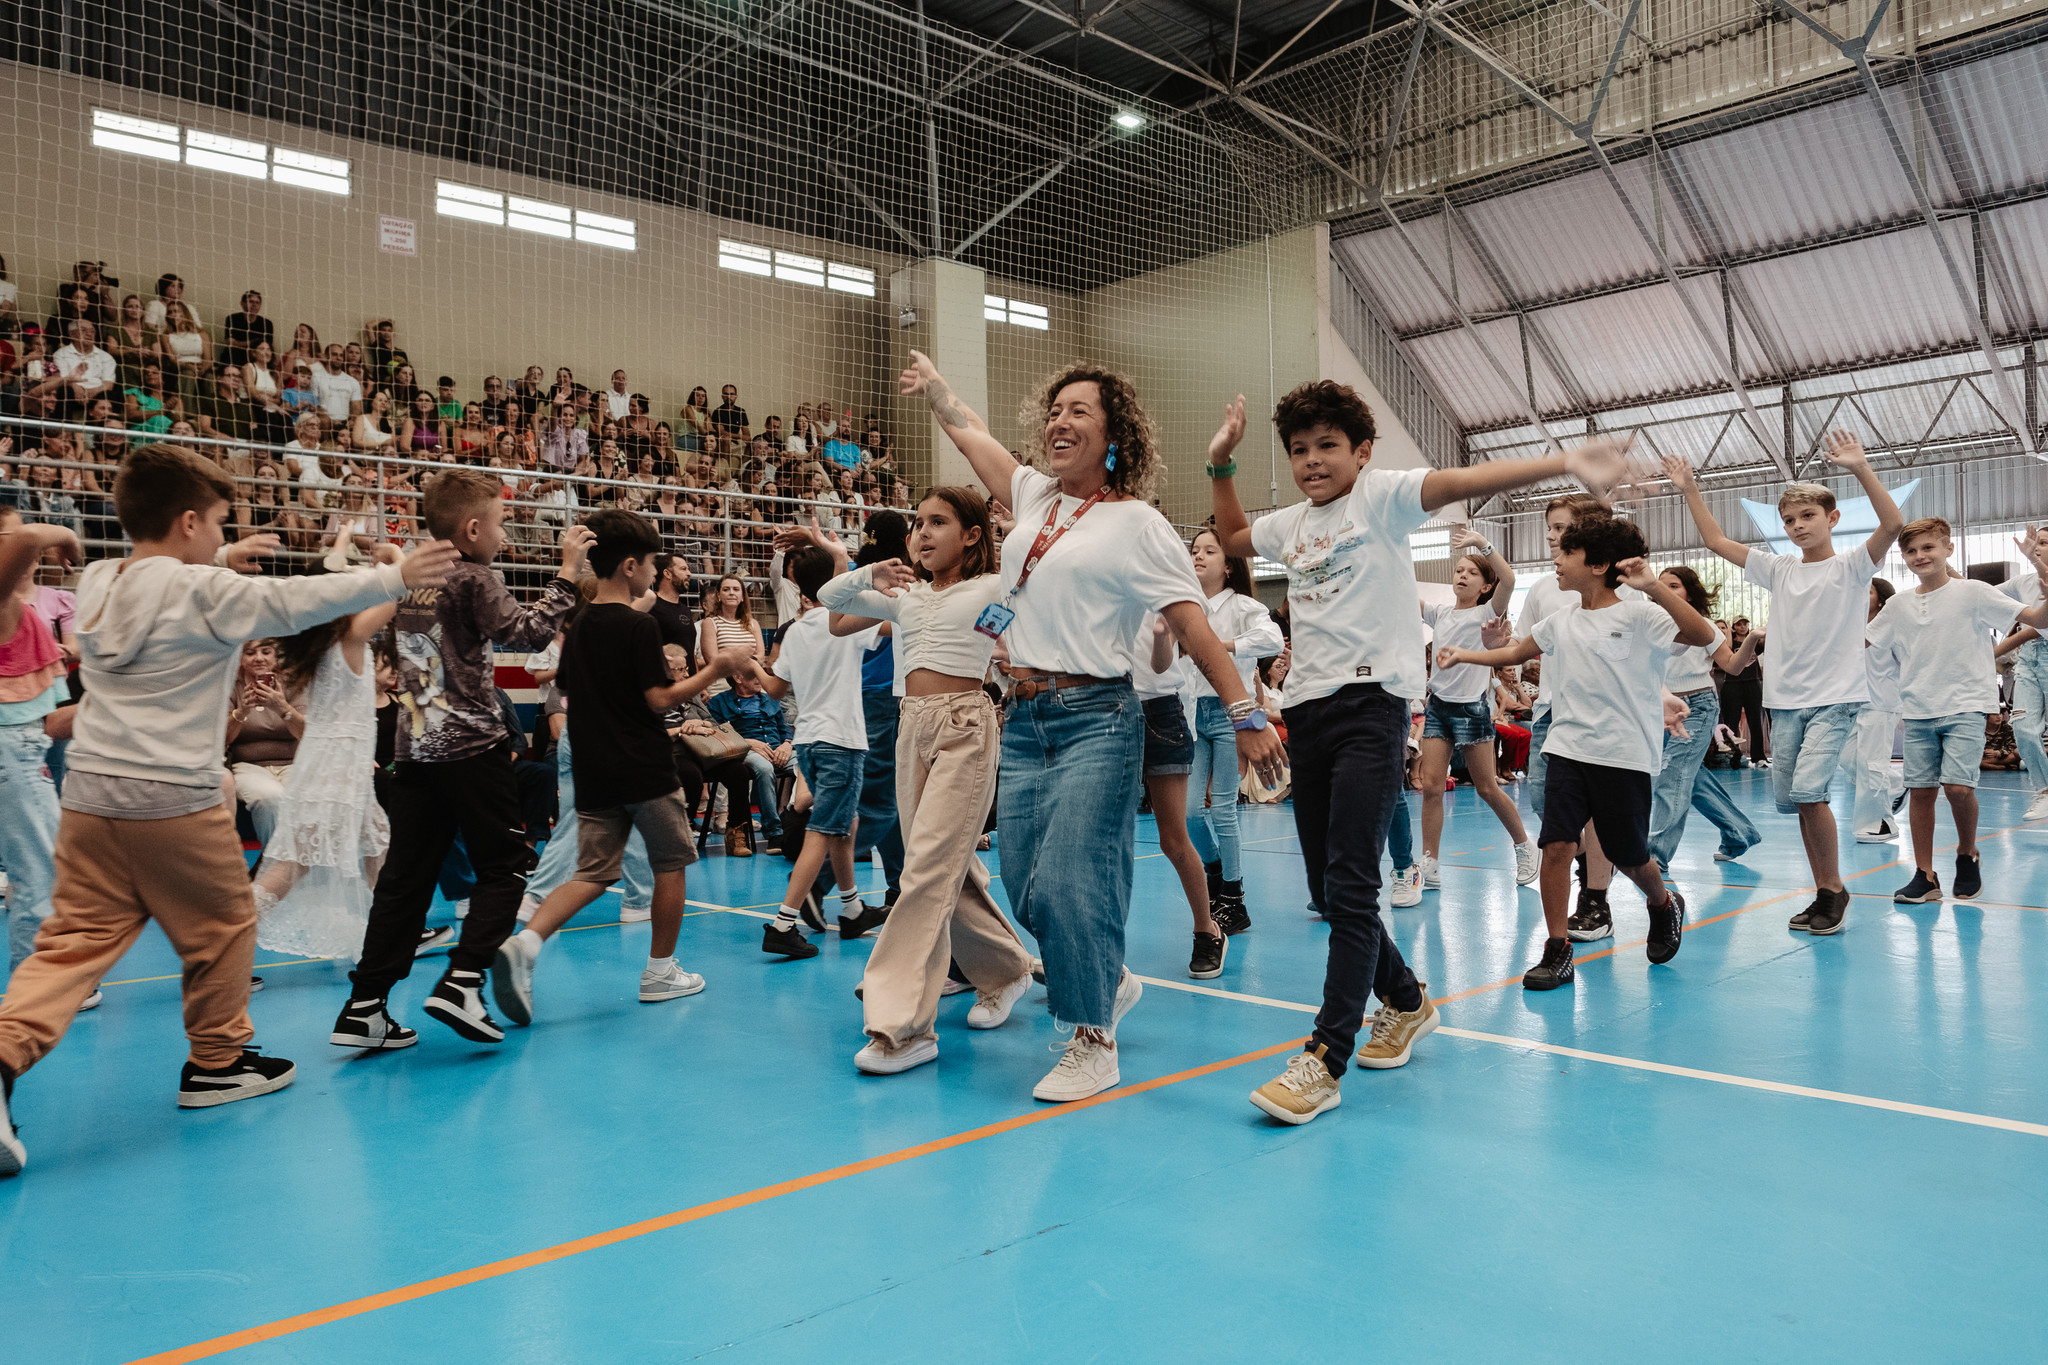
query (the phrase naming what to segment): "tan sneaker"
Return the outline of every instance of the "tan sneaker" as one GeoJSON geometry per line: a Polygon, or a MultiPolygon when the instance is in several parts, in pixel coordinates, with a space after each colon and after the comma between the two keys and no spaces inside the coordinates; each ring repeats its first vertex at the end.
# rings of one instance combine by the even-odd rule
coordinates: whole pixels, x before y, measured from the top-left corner
{"type": "Polygon", "coordinates": [[[724,835],[726,853],[728,857],[753,857],[753,851],[747,829],[739,824],[729,824],[724,835]]]}
{"type": "Polygon", "coordinates": [[[1391,1005],[1384,1005],[1371,1018],[1371,1027],[1368,1042],[1356,1055],[1356,1065],[1370,1069],[1391,1069],[1405,1065],[1409,1060],[1414,1043],[1436,1029],[1440,1022],[1440,1015],[1427,995],[1427,983],[1417,983],[1424,997],[1421,1006],[1413,1012],[1401,1012],[1391,1005]]]}
{"type": "Polygon", "coordinates": [[[1326,1047],[1318,1044],[1313,1050],[1293,1056],[1282,1075],[1251,1093],[1251,1102],[1273,1118],[1294,1125],[1307,1123],[1321,1113],[1338,1106],[1341,1101],[1338,1078],[1331,1075],[1325,1063],[1326,1047]]]}

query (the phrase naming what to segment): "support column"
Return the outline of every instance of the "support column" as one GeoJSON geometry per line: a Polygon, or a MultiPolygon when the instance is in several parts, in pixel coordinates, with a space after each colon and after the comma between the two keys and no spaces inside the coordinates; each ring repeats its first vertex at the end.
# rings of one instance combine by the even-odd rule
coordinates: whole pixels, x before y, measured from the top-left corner
{"type": "MultiPolygon", "coordinates": [[[[913,348],[929,355],[962,401],[985,418],[989,415],[987,325],[984,315],[985,275],[981,270],[941,258],[926,258],[892,273],[889,284],[889,310],[895,317],[889,369],[901,369],[913,348]],[[916,321],[907,327],[900,323],[906,309],[914,311],[916,321]]],[[[921,400],[894,399],[900,470],[920,489],[935,484],[980,485],[976,476],[921,400]]],[[[988,490],[1006,498],[1008,489],[988,490]]]]}

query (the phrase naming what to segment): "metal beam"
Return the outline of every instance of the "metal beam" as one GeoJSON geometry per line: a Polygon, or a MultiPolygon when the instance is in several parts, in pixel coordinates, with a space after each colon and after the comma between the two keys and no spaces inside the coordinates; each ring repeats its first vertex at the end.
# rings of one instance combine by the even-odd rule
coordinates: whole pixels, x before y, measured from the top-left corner
{"type": "Polygon", "coordinates": [[[1031,184],[956,246],[951,254],[957,258],[968,250],[997,225],[1039,192],[1071,164],[1070,160],[1062,160],[1055,163],[1031,184]]]}
{"type": "Polygon", "coordinates": [[[1107,43],[1223,94],[1230,93],[1229,88],[1208,73],[1175,63],[1105,32],[1090,28],[1059,10],[1035,0],[1016,0],[1026,7],[1066,24],[1078,33],[1107,43]]]}
{"type": "Polygon", "coordinates": [[[1391,111],[1379,161],[1375,168],[1376,191],[1383,193],[1387,177],[1387,171],[1396,148],[1399,130],[1403,126],[1412,95],[1413,82],[1430,29],[1426,21],[1415,24],[1415,34],[1404,66],[1397,99],[1391,111]]]}
{"type": "MultiPolygon", "coordinates": [[[[1329,0],[1324,7],[1246,78],[1247,81],[1255,80],[1315,27],[1340,4],[1343,0],[1329,0]]],[[[1233,62],[1233,81],[1234,85],[1234,66],[1233,62]]]]}
{"type": "MultiPolygon", "coordinates": [[[[1592,404],[1573,370],[1529,310],[1518,300],[1505,272],[1468,221],[1446,200],[1442,211],[1447,215],[1447,223],[1477,263],[1488,282],[1507,304],[1510,312],[1519,319],[1525,339],[1525,349],[1533,349],[1557,381],[1574,407],[1583,415],[1591,415],[1592,404]]],[[[1535,402],[1532,378],[1530,382],[1532,406],[1535,402]]]]}
{"type": "MultiPolygon", "coordinates": [[[[1631,0],[1620,31],[1592,100],[1586,123],[1589,128],[1595,127],[1613,77],[1632,30],[1640,8],[1641,0],[1631,0]]],[[[1595,0],[1587,0],[1590,5],[1595,0]]]]}

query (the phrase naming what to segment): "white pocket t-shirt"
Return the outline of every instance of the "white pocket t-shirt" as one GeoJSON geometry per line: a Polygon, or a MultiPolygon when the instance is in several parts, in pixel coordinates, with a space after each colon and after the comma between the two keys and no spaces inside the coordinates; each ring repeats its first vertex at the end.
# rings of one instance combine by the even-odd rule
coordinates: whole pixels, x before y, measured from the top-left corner
{"type": "Polygon", "coordinates": [[[1535,624],[1531,634],[1543,653],[1545,678],[1551,681],[1551,723],[1542,751],[1587,763],[1656,774],[1661,766],[1663,721],[1661,695],[1677,623],[1661,606],[1646,600],[1624,600],[1603,609],[1569,606],[1535,624]]]}

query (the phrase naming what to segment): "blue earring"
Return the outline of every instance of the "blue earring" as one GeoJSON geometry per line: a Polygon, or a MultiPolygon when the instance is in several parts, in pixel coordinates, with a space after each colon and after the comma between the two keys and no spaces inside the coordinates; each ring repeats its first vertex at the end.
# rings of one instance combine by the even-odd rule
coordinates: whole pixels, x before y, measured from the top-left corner
{"type": "Polygon", "coordinates": [[[1117,444],[1112,442],[1108,445],[1106,468],[1110,471],[1114,471],[1117,463],[1116,457],[1118,448],[1117,444]]]}

